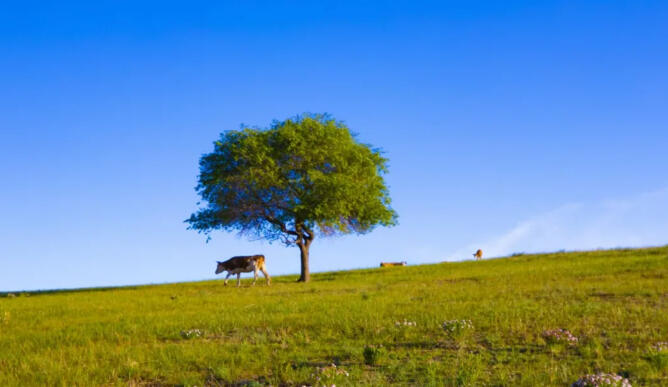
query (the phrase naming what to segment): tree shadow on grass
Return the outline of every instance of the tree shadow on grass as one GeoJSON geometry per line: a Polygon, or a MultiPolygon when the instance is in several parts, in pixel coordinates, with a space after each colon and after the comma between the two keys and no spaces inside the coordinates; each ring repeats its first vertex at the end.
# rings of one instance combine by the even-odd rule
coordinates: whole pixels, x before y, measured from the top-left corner
{"type": "Polygon", "coordinates": [[[521,346],[516,346],[494,347],[482,344],[486,351],[494,353],[506,352],[507,353],[517,352],[520,353],[532,353],[530,354],[538,353],[542,353],[546,351],[545,346],[536,344],[525,344],[521,346]]]}
{"type": "Polygon", "coordinates": [[[452,278],[437,280],[436,282],[441,285],[447,283],[449,284],[463,282],[473,282],[478,283],[482,281],[482,279],[477,277],[463,277],[461,278],[452,278]]]}
{"type": "MultiPolygon", "coordinates": [[[[387,348],[419,349],[430,350],[440,349],[456,351],[460,349],[460,345],[453,341],[415,341],[413,342],[401,342],[385,344],[387,348]]],[[[488,345],[482,344],[483,350],[490,352],[507,352],[530,353],[539,353],[545,351],[545,347],[537,344],[527,344],[520,346],[497,347],[495,348],[488,345]]],[[[480,352],[480,348],[476,349],[472,349],[471,352],[474,353],[480,352]]]]}
{"type": "Polygon", "coordinates": [[[399,342],[384,344],[384,346],[390,349],[419,349],[432,350],[436,349],[455,350],[459,350],[459,345],[453,342],[429,341],[415,341],[413,342],[399,342]]]}
{"type": "Polygon", "coordinates": [[[271,385],[266,377],[262,376],[252,379],[246,379],[235,381],[227,381],[216,376],[212,374],[208,374],[205,382],[205,386],[210,387],[253,387],[266,386],[271,385]]]}

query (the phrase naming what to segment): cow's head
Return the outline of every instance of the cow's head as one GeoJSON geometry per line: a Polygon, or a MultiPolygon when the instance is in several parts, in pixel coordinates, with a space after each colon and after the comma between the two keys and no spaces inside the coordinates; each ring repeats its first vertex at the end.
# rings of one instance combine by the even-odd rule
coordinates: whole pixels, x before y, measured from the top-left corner
{"type": "Polygon", "coordinates": [[[215,274],[218,274],[226,270],[225,266],[223,262],[217,261],[217,265],[216,269],[215,274]]]}

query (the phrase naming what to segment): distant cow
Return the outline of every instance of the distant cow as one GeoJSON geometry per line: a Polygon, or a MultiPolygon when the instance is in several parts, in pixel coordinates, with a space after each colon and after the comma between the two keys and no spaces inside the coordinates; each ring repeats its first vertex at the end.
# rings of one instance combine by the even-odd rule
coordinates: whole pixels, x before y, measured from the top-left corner
{"type": "Polygon", "coordinates": [[[380,267],[384,267],[401,266],[406,266],[407,264],[406,260],[401,262],[382,262],[380,263],[380,267]]]}
{"type": "Polygon", "coordinates": [[[271,285],[271,280],[266,270],[265,263],[265,257],[262,255],[255,255],[251,256],[235,256],[223,262],[217,261],[217,267],[215,273],[218,274],[226,270],[228,273],[223,284],[227,285],[228,279],[232,274],[237,274],[237,286],[240,286],[240,274],[247,272],[254,272],[254,280],[252,284],[253,286],[258,278],[258,270],[262,272],[266,279],[267,285],[271,285]]]}
{"type": "Polygon", "coordinates": [[[483,255],[483,251],[480,249],[478,249],[473,255],[476,260],[478,260],[482,259],[483,255]]]}

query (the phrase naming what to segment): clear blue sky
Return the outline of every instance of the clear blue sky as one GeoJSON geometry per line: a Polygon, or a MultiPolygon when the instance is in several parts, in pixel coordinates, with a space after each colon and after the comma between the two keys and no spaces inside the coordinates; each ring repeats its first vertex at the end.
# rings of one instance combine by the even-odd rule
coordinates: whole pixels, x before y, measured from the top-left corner
{"type": "Polygon", "coordinates": [[[514,252],[667,244],[668,240],[668,7],[667,1],[632,1],[364,2],[142,2],[4,2],[0,16],[0,291],[169,282],[214,278],[214,260],[242,254],[265,253],[270,274],[297,273],[298,249],[240,239],[233,234],[217,233],[209,243],[182,223],[196,208],[195,185],[200,155],[211,150],[218,133],[245,124],[261,126],[303,112],[328,112],[349,125],[363,141],[383,148],[391,163],[387,179],[400,225],[363,236],[315,240],[312,249],[312,271],[378,266],[380,260],[405,260],[412,264],[469,258],[476,247],[493,257],[514,252]]]}

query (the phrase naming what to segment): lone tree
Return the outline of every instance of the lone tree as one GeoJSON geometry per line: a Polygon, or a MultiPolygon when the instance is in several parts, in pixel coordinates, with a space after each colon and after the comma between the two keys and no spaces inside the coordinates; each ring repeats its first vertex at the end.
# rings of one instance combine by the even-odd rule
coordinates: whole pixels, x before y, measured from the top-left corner
{"type": "Polygon", "coordinates": [[[223,229],[272,241],[279,240],[288,246],[295,245],[300,248],[301,272],[300,282],[310,281],[309,262],[309,249],[317,233],[324,236],[352,233],[362,234],[370,231],[377,225],[390,226],[395,224],[397,216],[391,207],[389,193],[382,176],[387,170],[386,161],[379,150],[358,142],[345,124],[326,115],[303,115],[280,122],[276,121],[267,129],[243,127],[238,131],[225,131],[214,144],[213,152],[203,155],[200,161],[200,173],[196,190],[207,204],[185,220],[191,229],[208,234],[214,230],[223,229]]]}

